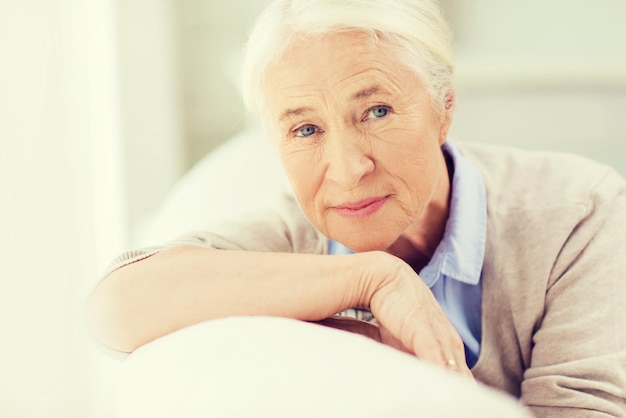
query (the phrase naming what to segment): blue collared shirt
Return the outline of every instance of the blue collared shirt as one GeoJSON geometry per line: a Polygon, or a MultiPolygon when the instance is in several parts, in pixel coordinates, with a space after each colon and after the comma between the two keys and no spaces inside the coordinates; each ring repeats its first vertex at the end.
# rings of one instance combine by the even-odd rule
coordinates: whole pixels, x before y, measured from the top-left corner
{"type": "MultiPolygon", "coordinates": [[[[481,174],[460,152],[449,139],[441,149],[450,156],[454,166],[449,216],[446,225],[443,238],[430,261],[419,273],[420,277],[431,290],[444,312],[455,327],[464,342],[468,367],[473,367],[476,363],[480,352],[482,301],[481,276],[485,245],[487,212],[485,187],[481,174]]],[[[352,252],[339,243],[331,240],[329,246],[329,254],[348,254],[352,252]]]]}

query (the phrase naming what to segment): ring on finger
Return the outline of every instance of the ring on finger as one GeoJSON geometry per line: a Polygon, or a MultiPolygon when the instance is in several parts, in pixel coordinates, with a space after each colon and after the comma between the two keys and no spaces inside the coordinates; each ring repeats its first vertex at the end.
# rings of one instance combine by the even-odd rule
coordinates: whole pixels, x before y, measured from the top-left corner
{"type": "Polygon", "coordinates": [[[448,368],[456,368],[457,366],[457,362],[453,359],[447,359],[445,362],[445,366],[448,368]]]}

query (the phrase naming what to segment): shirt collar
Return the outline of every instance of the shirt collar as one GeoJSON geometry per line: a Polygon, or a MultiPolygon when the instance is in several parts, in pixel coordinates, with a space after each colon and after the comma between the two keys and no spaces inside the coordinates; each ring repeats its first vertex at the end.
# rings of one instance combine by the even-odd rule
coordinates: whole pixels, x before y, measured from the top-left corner
{"type": "Polygon", "coordinates": [[[447,140],[442,147],[443,151],[448,154],[454,165],[450,206],[450,210],[443,237],[429,263],[420,271],[419,275],[430,288],[443,276],[468,284],[477,285],[480,280],[485,248],[487,211],[485,186],[481,175],[477,168],[468,161],[451,141],[447,140]]]}

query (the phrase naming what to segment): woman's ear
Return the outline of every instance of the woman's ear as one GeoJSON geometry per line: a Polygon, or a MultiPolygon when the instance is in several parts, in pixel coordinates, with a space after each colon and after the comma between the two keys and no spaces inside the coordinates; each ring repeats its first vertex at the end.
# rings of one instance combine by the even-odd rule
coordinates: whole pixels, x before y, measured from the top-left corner
{"type": "Polygon", "coordinates": [[[448,134],[449,128],[451,124],[456,102],[456,95],[453,90],[449,90],[445,95],[444,104],[443,114],[442,114],[440,131],[439,142],[441,146],[446,140],[448,134]]]}
{"type": "Polygon", "coordinates": [[[451,112],[453,112],[455,106],[456,100],[456,95],[454,91],[451,90],[446,94],[445,99],[445,111],[446,113],[451,112]]]}

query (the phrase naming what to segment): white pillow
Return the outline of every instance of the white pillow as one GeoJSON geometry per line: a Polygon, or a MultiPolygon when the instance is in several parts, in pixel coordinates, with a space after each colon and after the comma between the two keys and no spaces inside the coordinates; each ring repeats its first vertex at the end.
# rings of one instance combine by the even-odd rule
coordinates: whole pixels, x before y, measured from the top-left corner
{"type": "Polygon", "coordinates": [[[313,417],[317,418],[348,417],[370,418],[439,417],[530,417],[513,399],[486,387],[360,335],[290,319],[263,317],[240,317],[209,321],[191,326],[147,344],[129,356],[124,363],[118,386],[118,418],[143,417],[157,418],[244,417],[313,417]]]}
{"type": "Polygon", "coordinates": [[[290,190],[289,186],[273,146],[263,135],[261,128],[252,128],[233,137],[202,159],[187,173],[180,179],[155,211],[145,217],[134,227],[132,247],[139,247],[163,244],[187,232],[209,228],[226,220],[243,216],[250,212],[270,207],[281,192],[290,190]]]}

